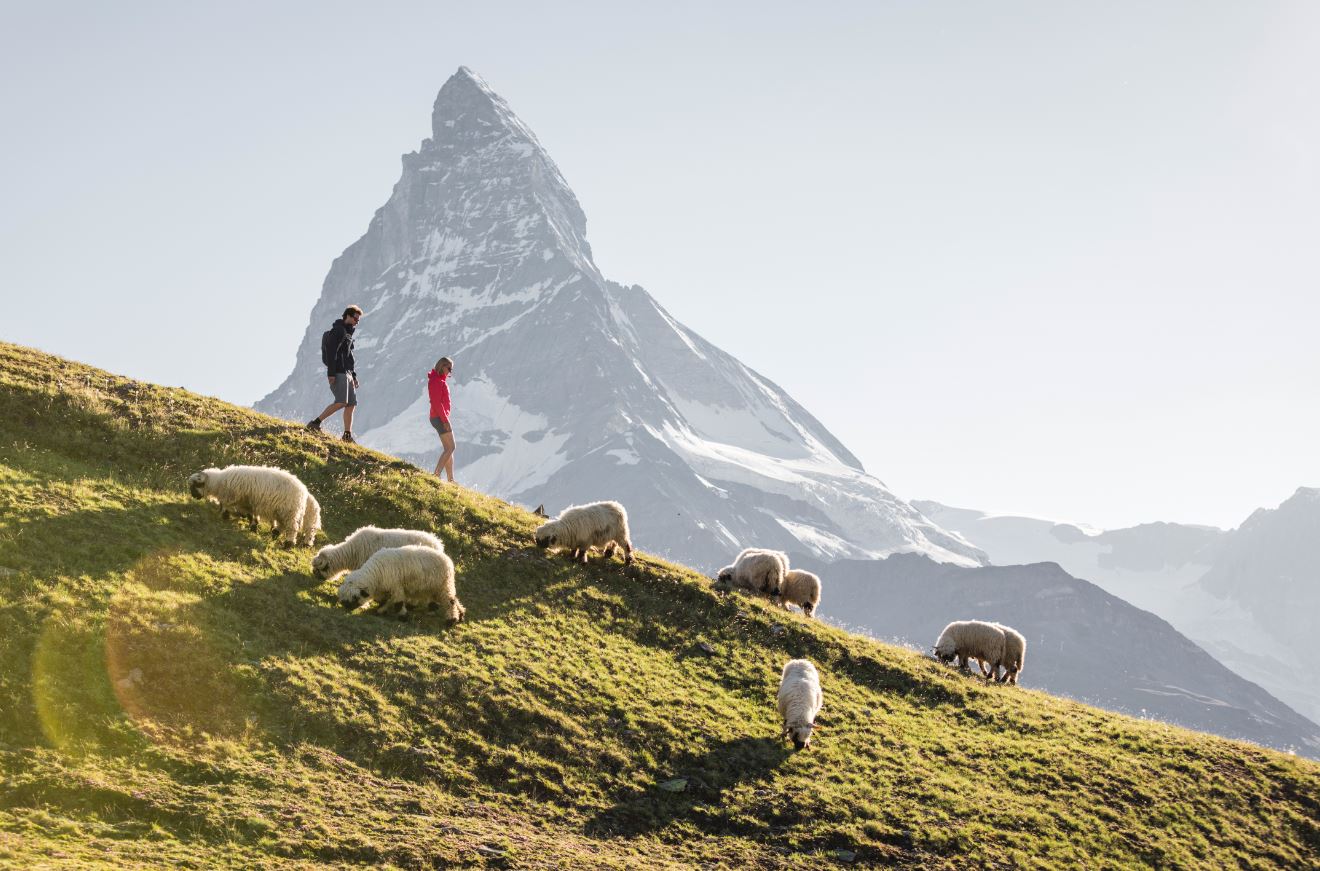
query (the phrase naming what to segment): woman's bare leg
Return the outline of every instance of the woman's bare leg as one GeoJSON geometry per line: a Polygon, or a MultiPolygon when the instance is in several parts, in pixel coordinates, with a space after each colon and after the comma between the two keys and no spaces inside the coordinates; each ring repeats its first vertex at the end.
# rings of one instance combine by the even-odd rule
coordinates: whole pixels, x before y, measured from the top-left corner
{"type": "Polygon", "coordinates": [[[435,473],[438,478],[443,468],[449,482],[454,482],[453,465],[453,457],[455,449],[454,435],[450,432],[440,435],[443,451],[437,463],[435,473]]]}

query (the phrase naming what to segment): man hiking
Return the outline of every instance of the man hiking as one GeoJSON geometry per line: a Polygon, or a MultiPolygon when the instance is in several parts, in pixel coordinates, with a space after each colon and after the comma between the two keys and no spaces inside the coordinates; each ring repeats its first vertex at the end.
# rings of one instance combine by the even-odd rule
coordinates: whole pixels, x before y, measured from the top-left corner
{"type": "Polygon", "coordinates": [[[353,335],[363,313],[361,308],[351,304],[344,310],[343,314],[322,337],[322,360],[327,369],[328,380],[333,400],[319,416],[306,424],[308,430],[321,431],[321,425],[326,418],[343,408],[343,441],[355,443],[352,431],[352,419],[357,402],[356,391],[358,385],[353,354],[354,339],[353,335]]]}
{"type": "Polygon", "coordinates": [[[439,477],[443,468],[450,483],[454,482],[453,459],[455,444],[450,421],[451,402],[447,379],[453,368],[453,361],[447,357],[442,357],[428,374],[428,391],[430,402],[430,422],[439,435],[443,449],[436,466],[434,474],[439,477]]]}

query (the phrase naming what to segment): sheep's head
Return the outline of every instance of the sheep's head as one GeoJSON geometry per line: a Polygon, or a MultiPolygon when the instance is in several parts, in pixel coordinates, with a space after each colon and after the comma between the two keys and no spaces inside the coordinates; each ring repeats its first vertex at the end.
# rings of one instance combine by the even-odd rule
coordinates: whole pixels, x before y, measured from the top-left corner
{"type": "Polygon", "coordinates": [[[942,638],[938,644],[932,648],[933,655],[941,662],[945,664],[951,663],[957,655],[956,645],[949,643],[942,638]]]}
{"type": "Polygon", "coordinates": [[[551,524],[547,524],[540,525],[535,533],[535,539],[537,547],[543,549],[554,546],[557,539],[551,528],[551,524]]]}
{"type": "Polygon", "coordinates": [[[312,568],[314,576],[318,579],[325,580],[328,575],[330,562],[328,557],[325,552],[327,548],[322,548],[314,557],[312,561],[312,568]]]}
{"type": "Polygon", "coordinates": [[[812,734],[814,726],[809,724],[785,725],[782,737],[790,738],[794,746],[795,750],[799,750],[809,749],[812,734]]]}
{"type": "Polygon", "coordinates": [[[728,566],[719,570],[716,579],[718,582],[725,583],[731,583],[734,575],[734,566],[728,566]]]}
{"type": "Polygon", "coordinates": [[[204,497],[205,493],[205,489],[208,479],[208,475],[207,471],[200,471],[191,475],[188,479],[188,485],[191,496],[196,499],[200,499],[204,497]]]}
{"type": "Polygon", "coordinates": [[[340,605],[347,610],[352,611],[362,606],[371,598],[371,594],[366,585],[361,580],[350,575],[338,589],[338,600],[340,605]]]}

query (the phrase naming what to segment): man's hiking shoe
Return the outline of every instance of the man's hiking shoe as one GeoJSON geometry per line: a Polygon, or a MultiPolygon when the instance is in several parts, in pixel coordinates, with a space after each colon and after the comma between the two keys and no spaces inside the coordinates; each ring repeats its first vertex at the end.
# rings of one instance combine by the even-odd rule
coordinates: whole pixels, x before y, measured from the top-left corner
{"type": "Polygon", "coordinates": [[[310,431],[317,432],[321,432],[321,421],[318,419],[314,419],[306,424],[305,428],[310,431]]]}
{"type": "Polygon", "coordinates": [[[350,443],[356,443],[356,442],[351,432],[345,431],[342,437],[342,441],[350,443]]]}

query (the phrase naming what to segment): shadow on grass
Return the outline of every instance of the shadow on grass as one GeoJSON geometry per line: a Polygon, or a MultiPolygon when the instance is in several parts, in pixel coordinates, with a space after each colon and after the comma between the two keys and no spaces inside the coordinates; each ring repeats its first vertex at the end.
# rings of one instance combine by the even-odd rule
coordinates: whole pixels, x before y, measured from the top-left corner
{"type": "Polygon", "coordinates": [[[765,834],[770,824],[750,826],[727,818],[721,811],[724,793],[740,785],[768,781],[792,752],[782,743],[770,738],[744,737],[715,743],[702,753],[682,756],[675,760],[657,784],[641,790],[631,790],[618,798],[613,806],[593,817],[584,828],[587,835],[599,838],[645,835],[659,831],[680,818],[686,818],[710,834],[730,833],[752,828],[755,834],[765,834]],[[684,780],[681,791],[668,791],[659,785],[684,780]]]}

